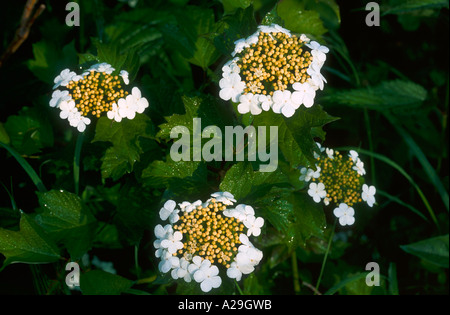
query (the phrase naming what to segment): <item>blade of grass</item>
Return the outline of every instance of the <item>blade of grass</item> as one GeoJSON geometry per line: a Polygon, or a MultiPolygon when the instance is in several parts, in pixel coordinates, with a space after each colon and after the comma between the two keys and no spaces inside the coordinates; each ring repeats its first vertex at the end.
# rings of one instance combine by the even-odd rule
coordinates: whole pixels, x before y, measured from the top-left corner
{"type": "Polygon", "coordinates": [[[28,162],[16,151],[11,147],[8,145],[1,142],[0,141],[0,145],[6,149],[17,161],[29,176],[37,188],[40,192],[46,192],[47,190],[42,181],[34,170],[28,162]]]}
{"type": "Polygon", "coordinates": [[[449,211],[449,194],[445,189],[437,174],[425,155],[418,145],[415,142],[408,132],[405,131],[389,114],[385,114],[385,115],[391,123],[395,127],[406,143],[418,160],[431,182],[434,186],[438,192],[445,206],[447,211],[449,211]]]}
{"type": "Polygon", "coordinates": [[[73,171],[74,175],[75,194],[79,196],[79,188],[80,168],[80,159],[82,146],[84,139],[84,133],[80,133],[77,138],[75,150],[74,155],[73,171]]]}
{"type": "Polygon", "coordinates": [[[318,291],[323,274],[327,259],[331,246],[332,241],[333,239],[336,226],[337,222],[337,218],[336,218],[333,225],[331,233],[329,239],[326,252],[323,259],[321,268],[319,276],[316,284],[315,291],[315,292],[319,292],[318,291]]]}
{"type": "Polygon", "coordinates": [[[377,193],[393,202],[397,203],[409,209],[416,214],[426,221],[429,222],[429,219],[424,215],[417,209],[411,205],[407,203],[404,202],[397,197],[391,195],[379,189],[377,189],[377,193]]]}
{"type": "Polygon", "coordinates": [[[440,228],[436,217],[433,210],[423,192],[408,173],[401,167],[396,163],[387,157],[383,155],[375,153],[370,151],[355,147],[341,147],[336,150],[355,150],[355,151],[366,155],[371,156],[387,164],[395,169],[407,179],[410,183],[416,190],[428,211],[434,223],[439,230],[440,228]]]}

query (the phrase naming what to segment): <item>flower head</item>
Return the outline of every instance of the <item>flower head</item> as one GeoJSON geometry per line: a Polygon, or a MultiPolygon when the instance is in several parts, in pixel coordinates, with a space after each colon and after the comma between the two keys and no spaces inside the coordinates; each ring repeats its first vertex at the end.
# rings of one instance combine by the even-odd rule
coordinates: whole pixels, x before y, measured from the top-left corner
{"type": "Polygon", "coordinates": [[[86,126],[90,124],[91,119],[100,117],[105,114],[109,119],[119,122],[124,118],[133,119],[137,113],[142,113],[148,106],[148,101],[141,96],[141,92],[136,86],[130,91],[124,87],[129,84],[128,72],[124,70],[120,71],[119,75],[114,75],[115,69],[107,63],[100,63],[92,66],[80,75],[68,69],[63,70],[55,79],[54,91],[49,106],[61,109],[60,117],[63,119],[68,119],[70,125],[77,128],[81,132],[85,131],[86,126]]]}
{"type": "Polygon", "coordinates": [[[207,292],[220,286],[222,282],[218,266],[226,269],[227,276],[240,280],[243,274],[252,273],[263,257],[263,253],[252,245],[248,237],[260,235],[265,220],[260,217],[255,217],[255,210],[249,205],[240,204],[233,208],[227,209],[228,206],[233,206],[236,201],[230,192],[218,192],[212,194],[210,199],[204,203],[200,200],[193,202],[185,201],[178,204],[172,200],[166,201],[159,212],[161,220],[169,220],[170,224],[163,226],[159,224],[155,227],[154,232],[156,239],[153,244],[156,250],[155,256],[160,259],[159,270],[164,273],[169,273],[173,279],[183,279],[187,282],[193,280],[199,284],[202,291],[207,292]]]}
{"type": "Polygon", "coordinates": [[[251,112],[254,116],[272,108],[276,112],[290,118],[301,105],[308,107],[313,106],[316,90],[323,88],[326,81],[320,71],[326,59],[326,55],[329,51],[328,48],[315,41],[311,42],[304,34],[298,37],[279,25],[273,24],[269,26],[265,25],[259,26],[257,31],[247,38],[238,39],[235,43],[235,48],[232,54],[234,59],[226,64],[222,69],[222,78],[219,83],[221,89],[219,94],[222,99],[240,103],[237,108],[241,114],[251,112]],[[244,97],[252,93],[252,98],[244,97]],[[251,104],[245,104],[251,100],[251,104]]]}
{"type": "Polygon", "coordinates": [[[369,186],[365,184],[362,187],[362,192],[361,196],[364,201],[366,201],[371,208],[376,201],[375,198],[376,188],[373,186],[369,186]]]}
{"type": "Polygon", "coordinates": [[[353,208],[348,206],[344,203],[341,203],[338,208],[334,208],[333,214],[338,218],[339,222],[342,226],[348,225],[352,225],[355,221],[354,215],[355,213],[353,208]]]}

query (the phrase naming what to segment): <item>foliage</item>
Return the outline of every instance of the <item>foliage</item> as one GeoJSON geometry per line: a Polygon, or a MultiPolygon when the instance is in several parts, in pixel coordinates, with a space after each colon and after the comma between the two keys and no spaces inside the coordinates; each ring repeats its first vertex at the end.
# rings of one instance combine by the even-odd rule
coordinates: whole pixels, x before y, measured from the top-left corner
{"type": "MultiPolygon", "coordinates": [[[[198,294],[192,286],[177,282],[159,272],[153,246],[153,229],[159,218],[158,212],[166,200],[205,200],[215,191],[230,191],[240,203],[250,204],[267,222],[257,242],[265,257],[254,273],[242,279],[238,287],[231,280],[212,293],[223,294],[448,294],[448,101],[448,0],[382,1],[380,27],[365,26],[365,1],[291,0],[151,1],[97,1],[79,0],[81,26],[68,27],[65,23],[65,2],[48,0],[43,14],[36,20],[28,39],[0,68],[0,82],[2,89],[0,127],[1,180],[0,229],[0,293],[78,294],[198,294]],[[261,24],[277,23],[296,33],[304,33],[331,49],[323,71],[328,83],[311,108],[300,107],[290,119],[268,111],[256,116],[238,114],[235,105],[218,97],[222,65],[229,60],[236,40],[249,36],[261,24]],[[107,62],[117,69],[126,69],[151,106],[132,120],[113,123],[105,117],[93,122],[83,134],[68,128],[49,106],[53,79],[65,68],[77,69],[98,62],[107,62]],[[315,141],[343,152],[356,149],[366,164],[368,182],[377,187],[377,206],[356,208],[356,223],[350,227],[336,227],[331,208],[313,202],[300,178],[300,167],[314,164],[315,141]],[[256,161],[173,161],[169,154],[173,139],[169,136],[173,127],[184,126],[193,133],[193,118],[202,118],[202,128],[213,124],[224,131],[226,126],[278,126],[278,168],[273,172],[260,172],[256,161]],[[65,266],[71,260],[81,265],[81,290],[69,290],[65,283],[65,266]],[[380,265],[381,286],[366,286],[366,263],[374,261],[380,265]],[[118,274],[108,273],[86,259],[87,254],[113,263],[118,274]]],[[[0,49],[5,50],[14,33],[22,8],[22,2],[15,2],[0,13],[3,39],[0,49]]]]}

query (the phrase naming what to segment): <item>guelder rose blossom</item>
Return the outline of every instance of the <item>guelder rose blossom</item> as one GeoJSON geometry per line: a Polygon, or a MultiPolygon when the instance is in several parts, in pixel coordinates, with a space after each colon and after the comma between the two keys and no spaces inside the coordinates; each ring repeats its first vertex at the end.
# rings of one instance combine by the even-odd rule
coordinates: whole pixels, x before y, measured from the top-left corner
{"type": "Polygon", "coordinates": [[[292,117],[300,106],[313,107],[317,89],[323,90],[326,80],[321,73],[329,49],[315,41],[311,41],[306,35],[302,34],[298,37],[286,29],[276,24],[270,25],[260,25],[255,33],[246,38],[235,41],[235,48],[231,55],[235,57],[222,67],[222,78],[219,82],[220,91],[219,95],[223,100],[238,103],[237,107],[238,113],[258,115],[271,109],[276,113],[288,117],[292,117]]]}
{"type": "Polygon", "coordinates": [[[130,87],[131,91],[124,87],[129,84],[129,75],[127,71],[122,70],[115,76],[116,70],[109,63],[100,63],[92,66],[80,75],[68,69],[64,69],[54,80],[54,89],[49,105],[52,107],[60,109],[60,118],[69,120],[69,125],[76,128],[80,132],[84,132],[86,128],[91,122],[93,118],[100,118],[103,114],[109,119],[119,123],[125,118],[132,119],[138,114],[142,114],[149,105],[147,99],[141,96],[141,91],[136,87],[130,87]]]}
{"type": "Polygon", "coordinates": [[[265,220],[261,217],[257,217],[255,209],[249,205],[239,204],[235,206],[236,200],[230,192],[215,192],[204,204],[200,199],[194,202],[184,201],[178,204],[172,200],[167,200],[159,211],[160,219],[164,221],[169,220],[170,224],[163,226],[159,224],[155,227],[154,232],[156,239],[153,244],[156,250],[155,255],[160,261],[157,268],[163,273],[169,273],[174,280],[181,280],[198,283],[200,288],[204,292],[208,292],[221,286],[223,275],[240,281],[242,276],[254,272],[263,257],[263,253],[250,242],[249,236],[259,236],[262,232],[265,220]],[[221,276],[219,266],[226,269],[226,273],[221,276]]]}

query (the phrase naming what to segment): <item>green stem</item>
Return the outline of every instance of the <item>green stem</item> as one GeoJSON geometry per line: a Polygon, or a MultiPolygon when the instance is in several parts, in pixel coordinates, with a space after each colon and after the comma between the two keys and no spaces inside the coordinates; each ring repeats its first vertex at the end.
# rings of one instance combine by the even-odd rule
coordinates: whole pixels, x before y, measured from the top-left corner
{"type": "Polygon", "coordinates": [[[238,290],[240,295],[245,295],[243,291],[241,289],[237,281],[236,280],[234,281],[236,286],[238,290]]]}
{"type": "Polygon", "coordinates": [[[297,263],[297,259],[295,250],[294,250],[291,256],[292,269],[293,275],[293,279],[294,291],[296,295],[300,294],[301,289],[297,263]]]}
{"type": "Polygon", "coordinates": [[[42,181],[34,170],[26,160],[16,151],[13,148],[6,144],[0,142],[0,145],[3,147],[13,156],[26,172],[29,176],[37,188],[40,192],[46,192],[47,190],[42,181]]]}
{"type": "Polygon", "coordinates": [[[319,288],[320,284],[323,274],[325,266],[327,259],[331,246],[331,244],[333,239],[336,226],[337,222],[338,219],[336,217],[335,219],[331,233],[329,239],[327,248],[322,264],[321,269],[317,282],[315,289],[317,293],[319,288]]]}
{"type": "MultiPolygon", "coordinates": [[[[367,132],[368,140],[369,144],[369,148],[371,152],[374,152],[374,148],[373,143],[371,125],[368,110],[367,108],[364,108],[364,112],[365,124],[367,132]]],[[[376,182],[375,173],[376,175],[375,169],[375,165],[373,156],[370,156],[371,170],[371,175],[372,185],[376,186],[376,182]]]]}
{"type": "Polygon", "coordinates": [[[74,176],[75,194],[79,196],[79,188],[80,168],[80,159],[82,146],[84,139],[84,133],[80,133],[77,138],[76,146],[75,148],[74,159],[73,170],[74,176]]]}
{"type": "Polygon", "coordinates": [[[138,259],[139,243],[135,245],[134,250],[134,254],[135,266],[137,279],[140,279],[140,271],[138,259]]]}

